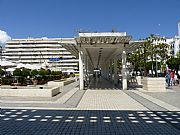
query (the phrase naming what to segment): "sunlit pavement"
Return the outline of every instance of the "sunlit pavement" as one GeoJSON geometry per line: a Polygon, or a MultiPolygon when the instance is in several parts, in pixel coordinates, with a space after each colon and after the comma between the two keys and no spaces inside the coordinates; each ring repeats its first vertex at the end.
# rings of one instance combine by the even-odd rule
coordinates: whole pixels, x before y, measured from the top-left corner
{"type": "MultiPolygon", "coordinates": [[[[1,110],[1,125],[0,123],[1,132],[0,134],[19,135],[28,135],[41,134],[45,135],[58,134],[67,134],[65,135],[74,134],[80,134],[84,135],[88,134],[111,135],[117,134],[118,135],[143,135],[180,135],[180,111],[178,107],[179,102],[175,104],[172,102],[166,102],[165,97],[162,101],[159,99],[155,99],[154,93],[138,92],[132,90],[128,91],[121,91],[120,89],[116,88],[109,83],[104,80],[97,80],[102,82],[98,83],[93,82],[88,90],[86,90],[83,92],[77,91],[65,102],[64,106],[56,104],[53,111],[51,107],[52,104],[44,107],[47,109],[42,109],[42,107],[30,107],[33,109],[26,109],[22,106],[18,107],[5,108],[1,110]],[[21,108],[23,109],[16,109],[21,108]]],[[[178,89],[172,89],[171,93],[173,93],[177,96],[176,92],[179,92],[178,89]]],[[[156,97],[157,95],[163,93],[156,93],[156,97]]],[[[63,96],[67,96],[66,94],[63,96]]]]}
{"type": "Polygon", "coordinates": [[[167,89],[167,92],[162,92],[164,93],[160,92],[153,92],[155,93],[151,92],[147,92],[144,94],[146,94],[158,99],[173,105],[174,106],[178,108],[180,108],[180,101],[179,103],[180,97],[180,85],[176,86],[172,86],[167,89]]]}

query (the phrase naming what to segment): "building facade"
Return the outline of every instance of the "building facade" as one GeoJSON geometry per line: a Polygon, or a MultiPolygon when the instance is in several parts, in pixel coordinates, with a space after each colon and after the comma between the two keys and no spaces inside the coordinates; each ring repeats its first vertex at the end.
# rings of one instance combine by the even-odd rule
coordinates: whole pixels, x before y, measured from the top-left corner
{"type": "Polygon", "coordinates": [[[174,52],[174,56],[177,57],[178,56],[179,58],[180,54],[180,20],[178,23],[178,35],[173,38],[174,40],[173,44],[174,52]]]}
{"type": "Polygon", "coordinates": [[[10,41],[8,41],[5,50],[5,56],[6,60],[12,61],[17,63],[17,62],[25,64],[42,65],[44,64],[46,66],[50,69],[53,70],[65,72],[69,73],[73,73],[78,72],[78,59],[69,52],[64,48],[61,46],[64,44],[75,44],[75,42],[73,38],[29,38],[25,39],[14,39],[10,41]]]}
{"type": "Polygon", "coordinates": [[[180,22],[179,20],[178,27],[178,35],[173,37],[174,38],[166,38],[165,44],[166,43],[168,44],[172,47],[169,48],[169,52],[170,56],[177,57],[179,57],[180,53],[180,22]]]}
{"type": "Polygon", "coordinates": [[[180,40],[179,36],[175,36],[173,39],[173,41],[171,45],[172,45],[172,54],[175,58],[176,57],[180,55],[180,40]]]}

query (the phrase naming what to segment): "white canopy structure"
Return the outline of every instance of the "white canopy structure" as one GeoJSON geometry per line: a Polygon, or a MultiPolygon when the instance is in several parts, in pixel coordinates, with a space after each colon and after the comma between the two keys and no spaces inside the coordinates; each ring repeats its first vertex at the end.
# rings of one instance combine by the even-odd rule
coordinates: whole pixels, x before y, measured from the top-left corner
{"type": "Polygon", "coordinates": [[[0,66],[3,67],[7,67],[5,68],[9,67],[12,67],[16,65],[16,64],[9,61],[0,60],[0,66]]]}
{"type": "Polygon", "coordinates": [[[17,69],[14,68],[9,68],[5,70],[8,72],[12,72],[17,69]]]}
{"type": "Polygon", "coordinates": [[[33,70],[37,70],[41,69],[41,66],[39,65],[26,64],[25,63],[25,68],[33,70]]]}
{"type": "Polygon", "coordinates": [[[50,65],[46,60],[45,62],[41,64],[41,68],[45,69],[49,69],[47,68],[52,67],[51,63],[50,65]]]}
{"type": "Polygon", "coordinates": [[[16,66],[16,68],[26,68],[26,65],[22,63],[18,63],[16,66]]]}
{"type": "Polygon", "coordinates": [[[16,66],[16,68],[24,68],[32,70],[36,70],[34,69],[38,70],[41,69],[41,65],[36,65],[28,64],[18,63],[16,66]]]}
{"type": "Polygon", "coordinates": [[[117,60],[122,57],[122,84],[123,90],[127,90],[127,72],[126,55],[127,53],[137,49],[142,43],[143,42],[135,42],[131,41],[132,37],[127,35],[126,36],[126,32],[102,32],[98,33],[79,33],[79,37],[74,38],[76,39],[76,45],[68,45],[64,44],[63,46],[74,55],[78,57],[79,57],[79,67],[80,85],[80,89],[84,89],[84,80],[88,78],[86,78],[87,74],[88,71],[92,71],[95,69],[101,69],[102,75],[104,78],[108,79],[115,84],[119,83],[118,82],[117,64],[117,60]]]}

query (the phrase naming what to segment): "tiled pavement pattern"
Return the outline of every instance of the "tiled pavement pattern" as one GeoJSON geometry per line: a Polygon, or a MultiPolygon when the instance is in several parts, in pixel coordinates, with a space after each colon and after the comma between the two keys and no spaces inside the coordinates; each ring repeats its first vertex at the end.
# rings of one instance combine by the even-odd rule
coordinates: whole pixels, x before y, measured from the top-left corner
{"type": "MultiPolygon", "coordinates": [[[[175,107],[174,104],[170,104],[158,99],[148,95],[139,91],[133,91],[133,92],[142,97],[160,106],[161,108],[165,108],[166,110],[175,111],[180,111],[180,108],[175,107]]],[[[162,94],[165,93],[167,92],[162,92],[162,94]]],[[[174,94],[176,94],[175,92],[174,94]]]]}
{"type": "MultiPolygon", "coordinates": [[[[2,109],[1,111],[0,134],[15,135],[37,135],[41,134],[45,135],[58,134],[68,134],[80,134],[84,135],[88,134],[111,135],[151,135],[180,135],[180,111],[170,111],[154,103],[131,91],[121,91],[113,86],[105,80],[97,80],[92,83],[91,88],[86,91],[77,91],[73,94],[71,94],[70,98],[65,102],[64,106],[67,109],[55,110],[40,110],[10,109],[2,109]],[[67,108],[69,107],[75,107],[73,108],[67,108]]],[[[55,107],[64,107],[59,104],[54,104],[55,107]]]]}
{"type": "Polygon", "coordinates": [[[70,106],[73,107],[77,107],[82,98],[86,91],[84,90],[79,90],[69,98],[65,103],[65,104],[70,106]]]}
{"type": "Polygon", "coordinates": [[[142,105],[126,94],[122,91],[118,90],[87,90],[81,100],[77,107],[78,109],[89,110],[124,110],[148,110],[147,108],[142,105]]]}
{"type": "Polygon", "coordinates": [[[90,90],[118,90],[120,89],[116,87],[116,86],[109,82],[109,80],[105,80],[104,78],[95,78],[97,79],[93,79],[90,83],[90,86],[87,88],[90,90]]]}
{"type": "Polygon", "coordinates": [[[55,110],[30,110],[20,109],[22,110],[16,109],[3,109],[1,113],[1,132],[0,134],[5,135],[41,135],[39,134],[48,135],[58,134],[61,135],[71,135],[80,134],[84,135],[88,134],[111,135],[179,135],[180,131],[178,126],[180,121],[180,112],[160,111],[153,112],[151,111],[126,111],[104,110],[83,110],[85,111],[79,110],[55,110]],[[160,114],[160,118],[158,115],[155,114],[160,114]]]}
{"type": "Polygon", "coordinates": [[[167,92],[143,92],[146,94],[153,97],[161,100],[165,102],[173,105],[178,108],[180,108],[180,85],[176,86],[173,86],[167,89],[167,92]]]}
{"type": "Polygon", "coordinates": [[[160,106],[146,99],[141,96],[140,96],[133,92],[129,91],[123,91],[132,98],[136,100],[136,101],[140,103],[149,109],[149,110],[154,111],[169,111],[167,110],[164,108],[163,108],[160,106]]]}

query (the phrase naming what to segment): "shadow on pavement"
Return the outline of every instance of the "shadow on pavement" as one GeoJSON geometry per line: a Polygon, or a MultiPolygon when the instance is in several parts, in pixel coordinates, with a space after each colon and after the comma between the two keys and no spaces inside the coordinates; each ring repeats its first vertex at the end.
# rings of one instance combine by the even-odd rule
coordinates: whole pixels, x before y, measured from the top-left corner
{"type": "Polygon", "coordinates": [[[180,135],[180,112],[174,111],[139,111],[101,110],[38,110],[16,109],[2,109],[1,112],[1,134],[12,135],[12,134],[25,135],[23,134],[30,135],[41,134],[45,135],[45,134],[49,135],[56,134],[83,134],[81,135],[90,134],[99,134],[105,135],[107,134],[112,135],[116,134],[121,135],[121,134],[126,135],[143,135],[148,134],[158,135],[162,134],[171,135],[180,135]]]}

